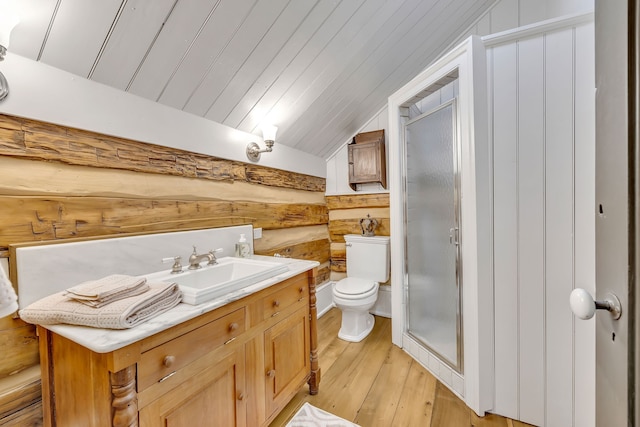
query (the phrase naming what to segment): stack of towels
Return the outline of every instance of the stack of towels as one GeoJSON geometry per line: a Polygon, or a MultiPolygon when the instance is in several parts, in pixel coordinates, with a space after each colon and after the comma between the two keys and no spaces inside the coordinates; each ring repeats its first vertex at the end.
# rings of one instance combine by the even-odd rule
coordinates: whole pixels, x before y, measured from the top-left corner
{"type": "Polygon", "coordinates": [[[20,317],[26,322],[44,325],[62,323],[89,326],[98,328],[121,329],[131,328],[156,316],[176,306],[181,300],[182,295],[177,284],[160,282],[156,283],[148,283],[146,278],[115,274],[98,280],[85,282],[61,292],[51,295],[33,303],[19,312],[20,317]]]}

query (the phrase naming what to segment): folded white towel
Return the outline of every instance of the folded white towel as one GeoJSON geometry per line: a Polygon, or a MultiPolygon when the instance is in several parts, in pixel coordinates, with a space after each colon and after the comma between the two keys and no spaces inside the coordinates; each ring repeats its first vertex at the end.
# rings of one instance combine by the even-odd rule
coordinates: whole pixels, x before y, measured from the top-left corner
{"type": "Polygon", "coordinates": [[[150,319],[176,306],[181,300],[182,295],[177,284],[171,283],[157,282],[159,283],[148,283],[150,290],[142,294],[121,299],[99,308],[91,307],[68,297],[62,292],[51,295],[35,302],[18,312],[20,316],[25,322],[44,325],[62,323],[112,329],[124,329],[133,327],[150,319]]]}
{"type": "Polygon", "coordinates": [[[146,278],[115,274],[96,280],[88,281],[67,289],[65,295],[91,307],[98,308],[117,300],[141,294],[149,290],[149,286],[146,283],[146,278]]]}

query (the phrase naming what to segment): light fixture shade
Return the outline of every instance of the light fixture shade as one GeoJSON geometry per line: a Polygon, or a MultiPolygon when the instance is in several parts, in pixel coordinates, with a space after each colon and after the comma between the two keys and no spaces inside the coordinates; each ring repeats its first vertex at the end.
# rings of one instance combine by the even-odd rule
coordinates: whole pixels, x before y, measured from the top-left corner
{"type": "Polygon", "coordinates": [[[263,140],[266,141],[275,141],[276,133],[278,128],[275,126],[268,124],[264,124],[266,125],[262,125],[263,140]]]}
{"type": "Polygon", "coordinates": [[[7,49],[8,49],[10,40],[10,36],[11,32],[15,26],[19,23],[19,17],[9,11],[5,10],[0,10],[0,45],[7,49]]]}

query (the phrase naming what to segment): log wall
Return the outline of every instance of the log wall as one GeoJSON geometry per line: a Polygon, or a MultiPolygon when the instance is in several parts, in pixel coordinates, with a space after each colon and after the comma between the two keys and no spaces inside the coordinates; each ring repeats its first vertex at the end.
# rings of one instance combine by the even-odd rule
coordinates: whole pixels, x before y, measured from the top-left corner
{"type": "Polygon", "coordinates": [[[377,193],[375,194],[362,194],[331,196],[326,196],[326,201],[329,212],[329,228],[331,267],[330,280],[340,280],[346,276],[346,252],[344,234],[361,234],[360,219],[369,216],[379,221],[375,234],[382,236],[390,236],[390,218],[389,193],[377,193]]]}
{"type": "MultiPolygon", "coordinates": [[[[325,180],[321,178],[231,161],[170,148],[4,115],[0,115],[0,257],[7,258],[9,245],[18,243],[217,227],[245,224],[263,228],[263,238],[253,242],[256,253],[266,255],[276,254],[320,261],[320,282],[329,278],[330,243],[327,224],[329,216],[324,196],[325,180]]],[[[0,425],[38,425],[41,414],[38,362],[38,345],[34,327],[12,317],[0,318],[0,425]]]]}

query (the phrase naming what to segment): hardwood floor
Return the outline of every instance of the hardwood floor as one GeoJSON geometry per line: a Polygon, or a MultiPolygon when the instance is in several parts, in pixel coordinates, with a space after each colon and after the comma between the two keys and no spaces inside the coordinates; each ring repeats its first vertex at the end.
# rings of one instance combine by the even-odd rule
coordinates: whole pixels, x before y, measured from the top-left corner
{"type": "Polygon", "coordinates": [[[307,387],[300,391],[272,423],[271,427],[283,427],[305,401],[364,427],[521,427],[526,427],[530,425],[491,414],[484,417],[479,417],[424,368],[403,351],[391,343],[391,319],[377,317],[373,332],[361,343],[348,343],[337,338],[341,320],[341,312],[334,308],[318,320],[319,359],[321,370],[320,392],[315,396],[309,396],[307,387]]]}

